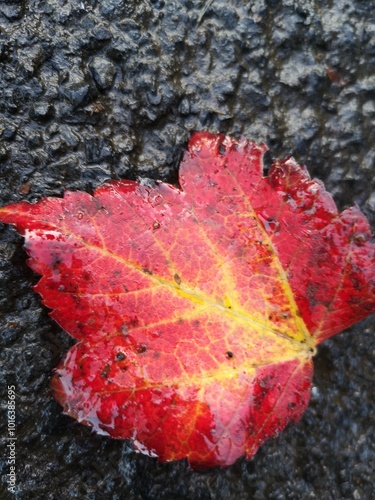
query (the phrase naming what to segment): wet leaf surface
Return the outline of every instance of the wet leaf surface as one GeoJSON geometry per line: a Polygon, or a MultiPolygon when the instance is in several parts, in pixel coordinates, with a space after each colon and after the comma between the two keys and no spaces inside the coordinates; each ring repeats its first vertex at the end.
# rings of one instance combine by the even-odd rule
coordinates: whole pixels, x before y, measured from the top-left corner
{"type": "Polygon", "coordinates": [[[58,368],[52,382],[53,392],[68,414],[93,427],[98,432],[118,438],[133,438],[136,449],[165,461],[187,458],[193,467],[228,466],[245,453],[250,458],[268,437],[276,435],[291,421],[298,421],[309,402],[314,349],[319,343],[374,311],[375,248],[368,222],[357,208],[350,208],[339,214],[333,201],[320,182],[312,179],[292,158],[275,162],[266,178],[262,174],[262,159],[266,146],[219,135],[195,133],[180,166],[179,189],[162,182],[150,187],[131,181],[115,181],[102,185],[92,196],[82,192],[67,192],[63,198],[46,198],[34,205],[21,203],[0,209],[0,220],[14,224],[25,238],[30,267],[43,277],[35,287],[55,320],[78,341],[58,368]]]}

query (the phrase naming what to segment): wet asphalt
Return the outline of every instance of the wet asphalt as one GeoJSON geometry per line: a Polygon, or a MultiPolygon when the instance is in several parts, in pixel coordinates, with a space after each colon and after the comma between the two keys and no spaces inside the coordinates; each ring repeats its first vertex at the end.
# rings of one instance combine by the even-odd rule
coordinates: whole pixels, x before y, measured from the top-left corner
{"type": "MultiPolygon", "coordinates": [[[[293,156],[324,183],[341,209],[356,203],[375,225],[375,11],[373,1],[319,0],[189,1],[148,0],[128,1],[7,0],[0,3],[0,205],[25,200],[33,202],[45,196],[61,196],[65,189],[90,191],[108,179],[160,179],[177,185],[179,160],[192,130],[220,132],[266,142],[271,150],[267,158],[293,156]]],[[[375,497],[374,382],[374,320],[373,316],[318,347],[311,403],[299,425],[289,427],[276,439],[269,440],[251,461],[241,460],[228,469],[199,473],[190,471],[185,462],[162,464],[133,452],[130,444],[98,436],[63,414],[48,390],[51,372],[73,341],[51,320],[31,286],[39,280],[27,267],[20,237],[11,228],[0,225],[0,325],[1,435],[6,437],[6,386],[15,384],[17,396],[17,498],[22,499],[240,499],[370,499],[375,497]]],[[[0,455],[2,498],[12,498],[6,490],[5,444],[0,455]]]]}

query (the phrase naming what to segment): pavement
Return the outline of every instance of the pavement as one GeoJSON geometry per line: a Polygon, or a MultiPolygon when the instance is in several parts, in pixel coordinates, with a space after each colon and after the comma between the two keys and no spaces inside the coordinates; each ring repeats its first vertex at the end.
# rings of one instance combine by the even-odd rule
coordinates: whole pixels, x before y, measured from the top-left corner
{"type": "MultiPolygon", "coordinates": [[[[45,196],[61,196],[66,189],[91,191],[108,179],[158,179],[176,184],[179,162],[192,130],[209,130],[265,142],[270,148],[268,160],[292,155],[327,186],[340,209],[357,203],[375,228],[375,13],[372,1],[254,0],[250,2],[170,0],[119,1],[8,0],[0,3],[0,205],[22,200],[33,202],[45,196]]],[[[6,403],[8,386],[16,386],[16,494],[7,491],[7,447],[2,440],[0,497],[6,499],[192,499],[196,500],[237,499],[371,499],[375,497],[374,361],[374,317],[370,317],[320,346],[316,358],[311,404],[299,424],[287,428],[278,438],[269,440],[251,461],[241,460],[227,469],[193,473],[184,461],[164,464],[133,451],[130,443],[92,434],[91,430],[64,415],[48,389],[52,371],[73,341],[51,320],[31,286],[39,280],[27,266],[21,239],[12,228],[0,225],[0,323],[1,437],[7,436],[6,403]]]]}

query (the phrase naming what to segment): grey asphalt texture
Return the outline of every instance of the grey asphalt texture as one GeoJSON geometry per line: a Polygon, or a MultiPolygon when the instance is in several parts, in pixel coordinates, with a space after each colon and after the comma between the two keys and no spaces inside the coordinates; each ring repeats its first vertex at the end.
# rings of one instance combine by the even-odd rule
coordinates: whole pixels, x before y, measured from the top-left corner
{"type": "MultiPolygon", "coordinates": [[[[64,190],[91,190],[110,178],[159,179],[176,184],[179,160],[192,130],[209,130],[266,142],[270,148],[268,159],[292,155],[323,181],[341,209],[356,203],[375,225],[375,5],[372,0],[304,0],[205,1],[123,0],[4,0],[0,2],[0,205],[22,200],[35,201],[45,196],[61,196],[64,190]]],[[[1,438],[6,437],[6,385],[17,386],[17,493],[13,496],[7,492],[5,439],[1,440],[1,499],[208,499],[375,499],[374,358],[374,315],[323,344],[317,351],[311,403],[299,425],[289,427],[276,439],[269,440],[251,461],[241,460],[226,470],[190,471],[185,461],[165,464],[133,452],[131,444],[96,435],[63,414],[48,390],[52,371],[73,341],[51,320],[31,286],[39,280],[27,266],[21,239],[12,228],[0,224],[0,324],[1,438]]]]}

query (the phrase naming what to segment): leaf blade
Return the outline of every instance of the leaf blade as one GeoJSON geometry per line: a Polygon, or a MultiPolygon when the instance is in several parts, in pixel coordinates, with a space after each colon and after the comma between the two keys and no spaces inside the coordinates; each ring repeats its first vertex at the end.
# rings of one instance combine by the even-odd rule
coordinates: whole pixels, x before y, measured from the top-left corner
{"type": "Polygon", "coordinates": [[[262,159],[266,146],[206,133],[193,134],[180,167],[180,190],[161,182],[150,188],[131,181],[113,181],[97,189],[93,195],[66,192],[63,199],[47,198],[34,205],[22,203],[0,209],[0,221],[14,224],[25,237],[30,267],[43,276],[35,288],[57,322],[79,341],[56,370],[52,383],[54,394],[69,415],[101,432],[119,438],[133,438],[136,449],[164,460],[187,458],[193,467],[228,466],[245,453],[250,458],[265,439],[278,433],[291,421],[298,421],[309,401],[312,371],[312,356],[317,344],[375,309],[375,248],[369,224],[357,208],[338,213],[332,199],[317,180],[311,180],[306,170],[290,159],[274,163],[267,178],[262,176],[262,159]]]}

